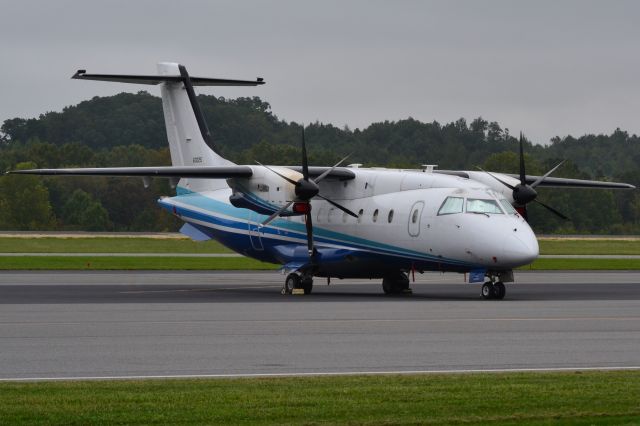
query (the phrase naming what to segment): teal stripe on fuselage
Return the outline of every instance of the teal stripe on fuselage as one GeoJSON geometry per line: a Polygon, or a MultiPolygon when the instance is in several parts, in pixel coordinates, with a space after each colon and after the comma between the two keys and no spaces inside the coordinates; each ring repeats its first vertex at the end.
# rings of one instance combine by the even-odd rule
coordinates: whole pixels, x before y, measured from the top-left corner
{"type": "MultiPolygon", "coordinates": [[[[370,240],[324,229],[314,226],[314,239],[319,243],[342,245],[367,250],[379,250],[390,254],[403,256],[411,258],[462,266],[476,267],[477,265],[454,259],[449,259],[431,255],[424,253],[370,240]]],[[[196,207],[212,213],[217,212],[224,214],[242,222],[237,223],[235,228],[247,231],[247,221],[259,222],[268,216],[254,213],[254,217],[250,217],[252,211],[245,209],[240,209],[228,204],[178,186],[178,196],[174,197],[176,201],[196,207]]],[[[296,234],[286,236],[306,240],[306,230],[304,224],[277,219],[271,223],[277,227],[296,234]]],[[[263,238],[269,238],[269,235],[281,235],[273,226],[262,227],[263,238]]],[[[226,222],[230,219],[222,219],[226,222]]]]}

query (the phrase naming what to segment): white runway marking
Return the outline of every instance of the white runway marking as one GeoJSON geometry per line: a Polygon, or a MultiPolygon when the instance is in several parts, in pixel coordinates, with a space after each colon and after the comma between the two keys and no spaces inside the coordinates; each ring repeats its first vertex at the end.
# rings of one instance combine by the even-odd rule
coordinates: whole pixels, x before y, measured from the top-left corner
{"type": "Polygon", "coordinates": [[[277,377],[311,377],[334,376],[347,376],[366,375],[370,376],[387,375],[410,375],[433,374],[464,374],[487,373],[515,373],[538,372],[567,372],[590,371],[640,371],[640,366],[602,367],[566,367],[532,368],[494,369],[470,369],[428,370],[369,371],[323,372],[258,373],[236,374],[197,374],[175,375],[157,375],[83,376],[25,378],[0,378],[0,382],[58,381],[126,380],[188,379],[221,378],[254,378],[277,377]]]}

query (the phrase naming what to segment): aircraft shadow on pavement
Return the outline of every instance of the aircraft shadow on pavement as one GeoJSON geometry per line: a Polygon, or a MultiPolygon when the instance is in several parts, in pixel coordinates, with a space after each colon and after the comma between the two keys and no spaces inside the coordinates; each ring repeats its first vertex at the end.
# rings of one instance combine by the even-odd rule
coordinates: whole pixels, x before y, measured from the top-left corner
{"type": "MultiPolygon", "coordinates": [[[[298,303],[321,302],[401,302],[480,301],[479,286],[471,285],[415,285],[413,294],[384,295],[379,285],[344,285],[336,284],[329,287],[320,285],[314,288],[314,292],[309,295],[281,295],[279,286],[266,284],[253,286],[239,285],[197,285],[191,286],[173,285],[93,285],[0,285],[0,304],[53,304],[160,303],[231,303],[276,302],[298,303]]],[[[640,300],[640,284],[579,285],[547,284],[515,284],[508,287],[507,297],[502,301],[482,301],[486,303],[503,303],[523,301],[604,300],[640,300]]]]}

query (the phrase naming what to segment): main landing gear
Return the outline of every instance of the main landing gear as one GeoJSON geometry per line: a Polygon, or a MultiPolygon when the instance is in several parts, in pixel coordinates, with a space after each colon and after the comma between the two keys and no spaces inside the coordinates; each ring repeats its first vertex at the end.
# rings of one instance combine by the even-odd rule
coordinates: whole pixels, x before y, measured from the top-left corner
{"type": "Polygon", "coordinates": [[[305,294],[309,294],[312,292],[313,284],[313,278],[311,275],[307,274],[290,273],[286,278],[285,283],[281,291],[281,295],[290,294],[294,293],[294,290],[302,289],[305,294]]]}
{"type": "Polygon", "coordinates": [[[397,274],[388,276],[383,278],[382,285],[383,290],[385,294],[391,294],[412,293],[410,286],[410,282],[408,276],[403,272],[398,272],[397,274]]]}
{"type": "Polygon", "coordinates": [[[506,288],[503,282],[498,281],[496,282],[488,281],[483,284],[481,291],[481,295],[483,299],[494,299],[501,300],[505,297],[506,293],[506,288]]]}

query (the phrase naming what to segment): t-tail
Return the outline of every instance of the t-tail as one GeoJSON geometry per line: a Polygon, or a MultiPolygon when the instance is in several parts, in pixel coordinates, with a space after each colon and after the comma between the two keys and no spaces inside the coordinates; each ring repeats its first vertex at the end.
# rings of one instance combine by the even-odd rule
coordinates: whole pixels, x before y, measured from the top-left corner
{"type": "MultiPolygon", "coordinates": [[[[80,79],[142,84],[160,85],[165,123],[173,166],[201,167],[222,166],[235,166],[232,162],[224,158],[215,144],[196,96],[194,86],[254,86],[264,84],[263,78],[258,78],[254,80],[236,80],[212,78],[191,77],[184,66],[177,63],[163,62],[157,65],[158,75],[125,75],[87,74],[84,70],[80,70],[71,78],[80,79]]],[[[197,179],[182,177],[178,183],[179,187],[192,191],[203,191],[221,189],[227,187],[226,181],[217,179],[197,179]]]]}

